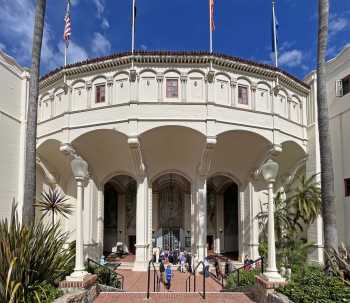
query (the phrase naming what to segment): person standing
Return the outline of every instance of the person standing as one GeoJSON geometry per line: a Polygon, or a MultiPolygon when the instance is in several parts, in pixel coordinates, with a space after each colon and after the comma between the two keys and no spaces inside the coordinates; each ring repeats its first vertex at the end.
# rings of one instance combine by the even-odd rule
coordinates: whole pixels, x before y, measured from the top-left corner
{"type": "Polygon", "coordinates": [[[163,284],[164,284],[165,281],[164,276],[165,268],[163,262],[163,261],[164,260],[160,259],[159,269],[160,273],[160,279],[163,284]]]}
{"type": "Polygon", "coordinates": [[[165,271],[166,283],[166,287],[168,291],[169,291],[171,287],[172,271],[172,266],[169,264],[166,269],[165,271]]]}

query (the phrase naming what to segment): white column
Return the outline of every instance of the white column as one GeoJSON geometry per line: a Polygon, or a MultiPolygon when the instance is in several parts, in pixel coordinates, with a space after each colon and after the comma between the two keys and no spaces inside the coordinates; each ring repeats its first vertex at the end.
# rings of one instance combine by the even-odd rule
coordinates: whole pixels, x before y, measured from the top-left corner
{"type": "Polygon", "coordinates": [[[153,236],[152,229],[152,211],[153,207],[152,196],[152,186],[148,187],[148,197],[147,201],[148,211],[147,225],[148,231],[148,246],[149,244],[148,258],[150,259],[152,255],[152,248],[153,250],[152,241],[152,234],[153,236]]]}
{"type": "Polygon", "coordinates": [[[117,224],[118,222],[117,235],[117,241],[122,243],[125,244],[125,212],[124,214],[125,208],[125,194],[120,194],[118,197],[118,217],[117,224]]]}
{"type": "Polygon", "coordinates": [[[215,254],[219,254],[224,252],[224,196],[221,194],[216,196],[216,229],[215,250],[215,254]]]}
{"type": "Polygon", "coordinates": [[[197,203],[198,225],[198,234],[197,251],[198,261],[204,261],[204,259],[207,255],[207,246],[206,248],[207,240],[207,182],[205,178],[200,178],[197,188],[197,199],[198,205],[197,203]]]}
{"type": "Polygon", "coordinates": [[[97,218],[97,240],[99,248],[100,255],[102,255],[103,251],[103,247],[104,243],[103,244],[104,238],[104,189],[102,184],[98,189],[98,199],[97,218]]]}
{"type": "Polygon", "coordinates": [[[148,253],[148,206],[148,182],[147,177],[142,177],[138,180],[137,189],[137,194],[136,217],[136,252],[136,256],[133,271],[147,271],[148,253]]]}
{"type": "Polygon", "coordinates": [[[185,75],[181,75],[181,100],[182,102],[186,102],[187,100],[187,76],[185,75]]]}
{"type": "Polygon", "coordinates": [[[193,256],[197,254],[196,244],[197,242],[197,197],[197,193],[196,188],[192,183],[191,206],[191,248],[192,254],[193,256]]]}
{"type": "Polygon", "coordinates": [[[162,74],[158,74],[160,75],[157,75],[156,80],[157,78],[158,92],[158,102],[162,102],[164,101],[163,94],[163,80],[164,76],[162,74]]]}
{"type": "Polygon", "coordinates": [[[84,264],[83,237],[83,211],[82,211],[84,195],[84,179],[80,178],[76,178],[77,188],[76,212],[76,247],[75,266],[74,271],[66,280],[81,280],[84,276],[88,274],[85,270],[84,264]]]}
{"type": "Polygon", "coordinates": [[[257,86],[256,84],[252,84],[251,86],[251,90],[252,110],[254,110],[255,112],[256,108],[256,94],[257,86]]]}

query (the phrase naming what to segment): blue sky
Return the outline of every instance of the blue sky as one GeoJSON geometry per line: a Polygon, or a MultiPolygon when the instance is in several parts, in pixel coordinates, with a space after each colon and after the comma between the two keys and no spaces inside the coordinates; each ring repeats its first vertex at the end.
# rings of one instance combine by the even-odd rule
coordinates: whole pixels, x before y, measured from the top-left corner
{"type": "MultiPolygon", "coordinates": [[[[137,0],[137,21],[136,48],[141,50],[208,50],[208,0],[137,0]]],[[[72,0],[72,42],[69,49],[69,62],[71,63],[85,59],[130,50],[131,41],[131,0],[72,0]]],[[[213,44],[214,51],[266,63],[271,63],[271,0],[215,0],[215,19],[216,29],[214,33],[213,44]]],[[[317,36],[317,0],[277,0],[277,14],[280,27],[279,34],[280,66],[285,70],[301,78],[315,68],[317,36]]],[[[30,66],[31,47],[34,15],[34,0],[0,0],[0,48],[15,58],[21,65],[30,66]]],[[[62,39],[64,13],[66,4],[65,0],[47,0],[46,22],[42,55],[42,73],[45,73],[63,64],[63,53],[64,45],[62,39]]],[[[331,10],[328,58],[335,56],[346,44],[350,43],[350,0],[330,0],[331,10]]]]}

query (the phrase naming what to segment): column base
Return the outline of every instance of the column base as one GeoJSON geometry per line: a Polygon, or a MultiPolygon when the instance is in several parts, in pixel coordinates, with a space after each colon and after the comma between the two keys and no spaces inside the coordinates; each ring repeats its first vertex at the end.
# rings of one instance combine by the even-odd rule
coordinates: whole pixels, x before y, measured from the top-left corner
{"type": "Polygon", "coordinates": [[[263,273],[262,278],[267,281],[270,282],[279,282],[283,283],[285,282],[285,278],[284,278],[276,271],[266,271],[268,272],[263,273]]]}
{"type": "Polygon", "coordinates": [[[91,274],[84,270],[74,270],[74,271],[71,275],[66,277],[66,281],[75,282],[80,282],[84,281],[85,278],[89,275],[91,274]]]}
{"type": "Polygon", "coordinates": [[[147,271],[148,267],[148,249],[149,245],[147,244],[137,244],[135,245],[136,251],[136,256],[134,264],[133,271],[147,271]]]}

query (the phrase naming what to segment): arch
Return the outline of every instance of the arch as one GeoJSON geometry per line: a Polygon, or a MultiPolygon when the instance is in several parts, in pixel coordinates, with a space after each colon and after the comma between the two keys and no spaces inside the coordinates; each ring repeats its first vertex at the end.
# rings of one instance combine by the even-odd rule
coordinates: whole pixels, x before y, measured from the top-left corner
{"type": "Polygon", "coordinates": [[[39,149],[43,148],[44,145],[51,144],[56,144],[56,142],[59,146],[63,143],[62,142],[56,139],[53,139],[52,138],[42,141],[38,146],[37,144],[36,150],[39,151],[39,149]]]}
{"type": "Polygon", "coordinates": [[[261,138],[267,142],[268,143],[272,145],[273,143],[270,138],[260,133],[254,132],[254,131],[238,129],[234,129],[232,130],[228,130],[217,134],[217,137],[230,133],[245,133],[254,135],[261,138]]]}
{"type": "Polygon", "coordinates": [[[86,81],[83,79],[76,79],[78,80],[74,80],[71,85],[71,87],[75,87],[77,84],[82,83],[85,87],[86,81]]]}
{"type": "Polygon", "coordinates": [[[167,122],[163,125],[153,126],[149,126],[151,127],[144,129],[141,133],[140,131],[139,136],[141,136],[156,130],[161,128],[174,127],[180,128],[187,129],[191,131],[199,134],[203,136],[206,136],[206,133],[203,131],[187,125],[186,126],[182,125],[177,124],[179,123],[168,121],[170,122],[167,122]]]}
{"type": "Polygon", "coordinates": [[[271,86],[267,81],[261,80],[257,82],[257,87],[259,87],[259,85],[264,85],[268,87],[269,91],[271,91],[272,87],[271,86]]]}
{"type": "Polygon", "coordinates": [[[243,80],[244,81],[248,82],[249,84],[249,86],[253,84],[252,83],[251,79],[247,78],[249,77],[243,76],[239,76],[237,79],[237,84],[241,84],[239,82],[243,80]]]}
{"type": "Polygon", "coordinates": [[[238,188],[242,187],[242,183],[233,173],[220,171],[215,171],[217,172],[213,172],[208,176],[207,180],[214,178],[218,176],[223,176],[225,177],[234,183],[238,186],[238,188]]]}
{"type": "Polygon", "coordinates": [[[59,91],[62,90],[64,93],[65,90],[63,86],[59,86],[53,90],[53,94],[55,94],[59,91]]]}
{"type": "Polygon", "coordinates": [[[163,73],[165,77],[167,73],[168,74],[174,73],[178,75],[179,76],[181,76],[181,72],[175,69],[171,68],[172,69],[166,69],[168,70],[164,71],[164,73],[163,73]]]}
{"type": "Polygon", "coordinates": [[[125,75],[129,77],[129,72],[127,71],[119,71],[115,73],[114,73],[112,77],[114,79],[120,75],[125,75]]]}
{"type": "Polygon", "coordinates": [[[157,73],[154,69],[148,68],[144,69],[139,72],[140,77],[141,76],[146,73],[150,73],[154,74],[155,77],[157,74],[157,73]]]}
{"type": "Polygon", "coordinates": [[[197,69],[191,69],[187,74],[187,76],[190,76],[191,74],[198,73],[202,75],[204,79],[205,75],[205,72],[201,71],[203,70],[197,69]]]}
{"type": "Polygon", "coordinates": [[[104,79],[104,81],[108,81],[107,80],[106,76],[102,75],[98,75],[94,77],[93,77],[91,81],[92,84],[94,84],[97,80],[102,79],[104,79]]]}
{"type": "Polygon", "coordinates": [[[278,94],[280,94],[280,92],[283,92],[286,98],[288,99],[290,97],[288,92],[285,88],[281,87],[280,86],[278,94]]]}
{"type": "Polygon", "coordinates": [[[215,80],[218,76],[222,76],[226,78],[227,78],[228,81],[232,80],[231,79],[230,75],[224,72],[220,71],[221,72],[217,72],[215,75],[215,80]]]}
{"type": "Polygon", "coordinates": [[[295,147],[299,153],[300,152],[305,155],[307,154],[306,147],[305,145],[302,145],[298,142],[290,140],[286,140],[281,143],[282,149],[283,150],[287,148],[289,147],[287,146],[295,146],[295,147]]]}
{"type": "Polygon", "coordinates": [[[127,134],[115,129],[112,125],[111,128],[106,128],[104,124],[101,128],[94,128],[93,130],[89,130],[87,131],[71,137],[71,144],[73,144],[78,140],[84,136],[86,136],[95,132],[97,132],[104,131],[122,135],[127,141],[128,136],[127,134]]]}
{"type": "Polygon", "coordinates": [[[165,170],[161,172],[158,173],[150,179],[150,184],[152,184],[158,179],[165,175],[170,174],[176,174],[182,177],[188,181],[191,185],[193,183],[192,178],[191,178],[185,173],[179,170],[173,169],[169,170],[165,170]]]}
{"type": "Polygon", "coordinates": [[[137,180],[137,179],[136,175],[130,172],[122,171],[118,170],[116,171],[115,171],[106,175],[107,176],[103,177],[100,183],[101,188],[102,187],[105,186],[109,181],[115,177],[122,176],[127,176],[135,180],[137,180]]]}
{"type": "Polygon", "coordinates": [[[41,102],[45,101],[47,101],[43,99],[47,97],[47,96],[50,97],[50,93],[48,92],[47,92],[45,93],[42,95],[41,95],[39,99],[41,102]]]}

